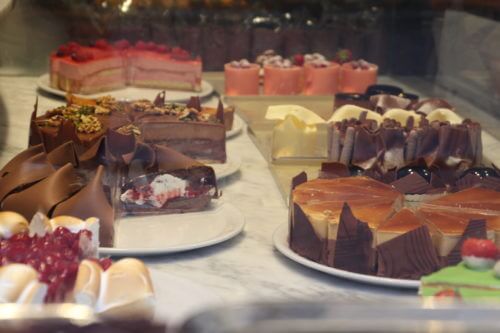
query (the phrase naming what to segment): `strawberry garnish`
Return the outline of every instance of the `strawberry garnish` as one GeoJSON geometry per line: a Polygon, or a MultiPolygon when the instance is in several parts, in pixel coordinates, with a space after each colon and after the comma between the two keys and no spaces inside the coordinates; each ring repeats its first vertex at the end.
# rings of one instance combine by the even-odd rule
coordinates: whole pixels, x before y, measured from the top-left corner
{"type": "Polygon", "coordinates": [[[496,259],[498,250],[494,242],[490,240],[484,239],[468,238],[463,242],[461,252],[462,257],[472,256],[482,258],[492,259],[496,259]]]}
{"type": "Polygon", "coordinates": [[[179,47],[174,47],[172,50],[171,54],[173,59],[180,60],[187,60],[191,59],[191,56],[188,51],[185,50],[179,47]]]}
{"type": "Polygon", "coordinates": [[[156,44],[153,42],[147,42],[146,45],[147,50],[151,50],[152,51],[156,50],[156,44]]]}
{"type": "Polygon", "coordinates": [[[66,56],[71,54],[69,47],[66,45],[61,45],[58,49],[56,54],[59,58],[60,57],[66,56]]]}
{"type": "Polygon", "coordinates": [[[334,60],[337,62],[341,64],[346,63],[352,60],[352,52],[348,49],[342,49],[336,52],[334,60]]]}
{"type": "Polygon", "coordinates": [[[295,56],[294,54],[293,61],[296,66],[302,66],[304,63],[304,55],[300,54],[296,54],[295,56]]]}
{"type": "Polygon", "coordinates": [[[81,47],[78,43],[74,42],[68,42],[66,45],[69,50],[69,52],[70,54],[75,52],[81,48],[81,47]]]}
{"type": "Polygon", "coordinates": [[[168,53],[170,51],[170,47],[168,45],[164,44],[158,44],[156,47],[156,51],[160,53],[168,53]]]}
{"type": "Polygon", "coordinates": [[[93,55],[89,52],[83,49],[79,49],[72,53],[71,57],[74,61],[81,62],[93,59],[93,55]]]}

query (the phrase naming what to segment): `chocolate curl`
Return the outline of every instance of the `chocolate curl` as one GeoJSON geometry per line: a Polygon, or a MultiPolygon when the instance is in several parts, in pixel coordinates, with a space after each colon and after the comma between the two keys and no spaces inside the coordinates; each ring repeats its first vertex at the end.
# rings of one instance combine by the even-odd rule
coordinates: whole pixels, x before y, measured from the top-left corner
{"type": "Polygon", "coordinates": [[[470,142],[471,142],[471,146],[473,158],[473,165],[480,165],[483,159],[482,152],[482,146],[481,127],[479,123],[472,123],[467,126],[470,142]]]}
{"type": "Polygon", "coordinates": [[[384,152],[384,144],[380,135],[380,132],[370,133],[365,127],[360,127],[356,134],[352,152],[351,164],[356,165],[360,167],[365,170],[370,168],[377,163],[379,159],[383,156],[384,152]]]}
{"type": "Polygon", "coordinates": [[[80,181],[72,165],[68,163],[64,166],[43,180],[24,190],[7,196],[3,202],[2,209],[15,211],[19,213],[29,220],[35,213],[40,212],[48,216],[56,205],[70,197],[74,193],[79,190],[81,186],[80,181]]]}
{"type": "Polygon", "coordinates": [[[339,160],[342,163],[347,165],[350,164],[351,159],[352,157],[355,140],[355,129],[352,127],[348,127],[346,131],[343,145],[339,160]]]}
{"type": "Polygon", "coordinates": [[[486,220],[482,219],[478,220],[470,220],[460,239],[456,245],[444,259],[444,264],[447,266],[452,265],[456,265],[462,260],[461,253],[461,249],[464,241],[469,238],[475,238],[486,239],[487,237],[486,220]]]}
{"type": "Polygon", "coordinates": [[[36,96],[36,100],[35,102],[33,111],[30,118],[30,126],[28,144],[29,147],[41,144],[43,143],[43,138],[41,134],[37,124],[36,125],[35,119],[37,118],[38,102],[38,96],[36,96]]]}
{"type": "Polygon", "coordinates": [[[224,107],[222,102],[219,98],[218,107],[217,105],[216,119],[222,124],[224,124],[224,107]]]}
{"type": "Polygon", "coordinates": [[[74,145],[72,141],[68,141],[53,150],[47,154],[47,159],[57,170],[68,163],[72,164],[75,168],[79,165],[77,154],[74,145]]]}
{"type": "Polygon", "coordinates": [[[124,163],[127,164],[132,160],[136,146],[136,137],[132,134],[122,134],[109,128],[106,137],[106,155],[111,157],[111,161],[124,163]]]}
{"type": "Polygon", "coordinates": [[[42,144],[38,144],[27,149],[18,154],[5,165],[0,171],[0,178],[11,172],[16,171],[19,167],[21,163],[34,156],[45,151],[42,144]]]}
{"type": "Polygon", "coordinates": [[[28,158],[21,162],[14,164],[16,168],[7,173],[4,177],[0,178],[0,202],[9,194],[18,189],[20,189],[41,180],[55,172],[54,168],[47,159],[47,155],[43,151],[28,158]]]}
{"type": "Polygon", "coordinates": [[[415,159],[423,158],[428,166],[432,165],[433,162],[437,153],[438,146],[439,142],[439,132],[438,128],[428,126],[419,129],[417,133],[417,148],[415,156],[415,159]]]}
{"type": "Polygon", "coordinates": [[[114,232],[113,224],[114,218],[114,211],[109,202],[108,198],[104,192],[102,180],[104,176],[104,168],[102,165],[98,167],[94,177],[86,186],[73,196],[57,205],[52,216],[69,215],[84,219],[95,217],[99,218],[99,240],[101,246],[113,246],[114,232]]]}
{"type": "Polygon", "coordinates": [[[398,191],[403,194],[424,194],[433,188],[423,177],[416,173],[412,173],[404,177],[396,180],[389,184],[398,191]]]}
{"type": "Polygon", "coordinates": [[[201,104],[199,96],[192,96],[186,106],[188,108],[193,108],[199,111],[201,111],[201,104]]]}
{"type": "Polygon", "coordinates": [[[433,244],[428,228],[424,225],[394,238],[377,246],[378,260],[378,276],[403,279],[418,279],[422,276],[427,275],[437,270],[441,267],[440,262],[433,244]]]}
{"type": "Polygon", "coordinates": [[[402,167],[405,163],[404,154],[405,138],[405,134],[403,129],[399,127],[393,128],[382,127],[380,130],[380,137],[383,143],[384,148],[383,161],[383,166],[385,170],[402,167]]]}
{"type": "Polygon", "coordinates": [[[416,159],[417,144],[418,138],[418,134],[417,130],[413,129],[412,129],[408,137],[405,152],[405,162],[408,163],[416,159]]]}
{"type": "Polygon", "coordinates": [[[405,127],[406,131],[411,131],[414,127],[415,120],[413,116],[410,116],[409,118],[408,116],[405,127]]]}
{"type": "Polygon", "coordinates": [[[328,159],[331,161],[338,162],[340,158],[341,150],[341,134],[339,130],[334,124],[330,124],[328,127],[328,136],[330,139],[328,142],[328,159]]]}
{"type": "Polygon", "coordinates": [[[417,112],[419,112],[426,115],[439,108],[444,108],[453,110],[454,109],[452,105],[451,105],[446,101],[442,99],[435,98],[431,98],[429,99],[423,100],[413,105],[412,108],[417,112]]]}
{"type": "Polygon", "coordinates": [[[440,165],[445,165],[453,168],[457,166],[464,168],[471,166],[473,162],[474,158],[472,154],[471,144],[469,135],[467,128],[448,125],[444,125],[439,128],[439,144],[437,148],[437,154],[434,162],[440,165]],[[450,160],[451,156],[455,158],[453,162],[455,164],[450,164],[450,160]]]}
{"type": "Polygon", "coordinates": [[[293,204],[293,190],[299,185],[303,183],[307,182],[307,174],[304,172],[299,173],[299,174],[292,178],[291,183],[291,185],[289,195],[289,203],[288,201],[289,209],[289,234],[290,236],[289,241],[291,248],[292,246],[292,240],[293,230],[294,218],[293,214],[295,209],[295,204],[293,204]]]}
{"type": "Polygon", "coordinates": [[[153,104],[158,107],[161,107],[165,105],[165,91],[160,91],[162,92],[158,93],[154,100],[153,104]]]}
{"type": "Polygon", "coordinates": [[[368,224],[355,218],[351,209],[347,203],[344,203],[339,219],[338,231],[333,251],[330,251],[328,257],[328,263],[331,262],[333,267],[340,269],[363,274],[368,274],[372,273],[370,266],[370,260],[372,253],[372,249],[371,245],[373,240],[373,236],[368,224]]]}

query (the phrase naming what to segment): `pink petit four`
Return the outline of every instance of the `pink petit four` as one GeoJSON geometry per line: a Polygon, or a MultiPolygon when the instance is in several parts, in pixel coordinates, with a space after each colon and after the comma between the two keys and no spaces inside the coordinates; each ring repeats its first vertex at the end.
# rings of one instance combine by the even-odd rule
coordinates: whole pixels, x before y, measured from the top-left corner
{"type": "Polygon", "coordinates": [[[264,95],[293,95],[300,94],[303,88],[304,72],[303,67],[293,65],[291,61],[287,59],[284,59],[280,56],[276,56],[270,59],[264,66],[264,95]]]}
{"type": "Polygon", "coordinates": [[[344,93],[364,93],[369,85],[376,84],[377,80],[378,66],[374,64],[369,63],[363,60],[357,61],[352,61],[345,63],[340,66],[340,91],[344,93]]]}
{"type": "Polygon", "coordinates": [[[241,95],[257,95],[259,92],[259,75],[260,65],[250,63],[245,59],[238,61],[232,61],[231,63],[225,64],[224,68],[225,76],[225,93],[230,96],[241,95]]]}
{"type": "Polygon", "coordinates": [[[304,95],[330,95],[338,92],[339,70],[340,66],[336,63],[328,61],[321,55],[317,53],[312,54],[306,54],[304,57],[304,70],[305,74],[304,95]]]}

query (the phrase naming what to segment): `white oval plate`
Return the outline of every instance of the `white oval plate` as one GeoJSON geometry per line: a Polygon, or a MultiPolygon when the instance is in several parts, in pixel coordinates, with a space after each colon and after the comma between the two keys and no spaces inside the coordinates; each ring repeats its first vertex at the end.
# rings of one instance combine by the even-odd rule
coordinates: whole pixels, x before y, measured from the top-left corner
{"type": "MultiPolygon", "coordinates": [[[[76,94],[74,95],[86,98],[94,98],[105,95],[110,95],[118,99],[126,100],[141,99],[148,99],[153,100],[161,89],[157,89],[130,87],[126,87],[122,89],[94,94],[84,95],[76,94]]],[[[177,102],[188,101],[191,96],[195,96],[206,97],[213,93],[214,90],[212,85],[203,79],[201,86],[201,92],[182,91],[172,90],[166,90],[166,101],[171,102],[177,102]]],[[[46,72],[37,79],[37,87],[46,92],[63,97],[65,97],[67,92],[50,86],[50,75],[46,72]]]]}
{"type": "Polygon", "coordinates": [[[242,118],[235,114],[234,117],[232,129],[226,132],[226,139],[229,139],[234,137],[241,133],[245,125],[245,123],[242,118]]]}
{"type": "MultiPolygon", "coordinates": [[[[134,216],[122,218],[115,223],[115,248],[103,247],[99,248],[99,254],[104,255],[131,256],[142,256],[173,253],[202,248],[223,242],[238,235],[244,228],[245,220],[243,215],[238,208],[229,203],[213,202],[210,208],[201,212],[147,216],[134,216]]],[[[221,201],[221,199],[213,201],[221,201]]]]}
{"type": "Polygon", "coordinates": [[[290,249],[288,241],[288,223],[284,223],[276,229],[273,235],[273,242],[276,249],[289,259],[305,266],[331,275],[358,282],[389,287],[397,288],[418,289],[420,285],[420,281],[403,279],[397,279],[374,276],[350,272],[323,265],[303,257],[299,255],[290,249]]]}
{"type": "Polygon", "coordinates": [[[228,156],[225,163],[221,164],[208,164],[209,166],[213,168],[217,179],[221,179],[229,176],[235,173],[240,169],[242,161],[241,156],[233,153],[234,154],[228,155],[228,156]]]}
{"type": "Polygon", "coordinates": [[[187,279],[164,272],[157,268],[149,268],[154,289],[156,302],[155,320],[162,322],[166,321],[169,328],[178,327],[187,319],[194,314],[202,310],[212,306],[219,305],[222,303],[222,299],[209,289],[187,279]]]}

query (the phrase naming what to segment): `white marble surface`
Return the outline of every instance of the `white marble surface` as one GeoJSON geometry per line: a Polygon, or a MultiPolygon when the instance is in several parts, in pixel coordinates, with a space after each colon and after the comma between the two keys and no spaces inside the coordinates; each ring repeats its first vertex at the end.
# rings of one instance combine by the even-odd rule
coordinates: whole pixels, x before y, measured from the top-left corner
{"type": "MultiPolygon", "coordinates": [[[[239,207],[245,216],[247,224],[244,233],[233,239],[222,244],[199,250],[172,255],[144,258],[149,265],[158,269],[190,280],[206,287],[218,295],[226,302],[238,302],[256,299],[261,300],[285,299],[289,300],[306,299],[316,300],[321,299],[365,298],[391,297],[395,295],[416,295],[415,291],[396,290],[359,284],[337,278],[305,268],[284,258],[272,246],[272,234],[277,226],[287,221],[287,209],[265,161],[245,132],[227,142],[228,153],[237,152],[243,157],[241,171],[221,183],[224,199],[239,207]]],[[[36,94],[36,77],[0,77],[0,135],[2,139],[0,149],[0,166],[17,153],[26,147],[28,132],[28,122],[36,94]],[[8,116],[8,127],[4,117],[8,116]]],[[[39,105],[40,111],[59,105],[61,101],[45,96],[40,96],[39,105]]]]}

